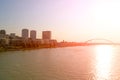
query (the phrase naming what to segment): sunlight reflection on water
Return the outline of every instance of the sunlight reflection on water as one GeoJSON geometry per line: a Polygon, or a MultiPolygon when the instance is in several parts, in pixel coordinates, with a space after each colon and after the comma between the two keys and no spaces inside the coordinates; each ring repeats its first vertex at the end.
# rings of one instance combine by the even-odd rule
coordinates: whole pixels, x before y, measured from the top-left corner
{"type": "Polygon", "coordinates": [[[96,54],[96,63],[97,61],[96,66],[96,76],[97,80],[107,79],[108,80],[110,77],[111,70],[112,60],[112,56],[114,52],[113,47],[108,45],[100,45],[102,46],[98,46],[95,48],[96,54]]]}

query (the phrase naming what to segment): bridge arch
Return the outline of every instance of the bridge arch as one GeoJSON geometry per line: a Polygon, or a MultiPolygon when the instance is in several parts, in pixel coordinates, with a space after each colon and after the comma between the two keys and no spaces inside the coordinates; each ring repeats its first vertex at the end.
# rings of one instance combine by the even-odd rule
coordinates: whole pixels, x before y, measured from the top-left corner
{"type": "Polygon", "coordinates": [[[112,41],[107,39],[97,38],[93,38],[95,39],[90,39],[84,42],[85,43],[89,43],[93,41],[97,41],[95,40],[100,41],[106,41],[108,43],[115,43],[112,41]]]}

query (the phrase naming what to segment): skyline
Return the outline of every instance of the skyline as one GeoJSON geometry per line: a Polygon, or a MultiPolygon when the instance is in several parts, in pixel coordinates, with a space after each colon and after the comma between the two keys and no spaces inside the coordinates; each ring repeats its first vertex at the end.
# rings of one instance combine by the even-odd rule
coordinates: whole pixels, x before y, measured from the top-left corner
{"type": "Polygon", "coordinates": [[[66,41],[71,41],[80,42],[88,40],[94,38],[102,38],[110,40],[114,42],[120,42],[120,30],[120,14],[120,1],[114,0],[95,0],[97,1],[91,0],[59,0],[61,1],[55,0],[9,0],[0,0],[0,29],[4,29],[6,30],[8,34],[12,32],[16,33],[19,37],[21,35],[21,31],[23,28],[27,28],[31,30],[36,30],[38,35],[37,38],[40,38],[41,36],[41,32],[45,30],[49,30],[53,32],[52,38],[54,38],[58,40],[59,41],[65,40],[66,41]]]}

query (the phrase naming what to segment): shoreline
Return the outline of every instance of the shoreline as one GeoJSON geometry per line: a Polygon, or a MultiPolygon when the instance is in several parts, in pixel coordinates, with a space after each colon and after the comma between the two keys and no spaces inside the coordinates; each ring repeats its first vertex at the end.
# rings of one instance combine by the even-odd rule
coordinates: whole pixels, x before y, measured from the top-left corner
{"type": "MultiPolygon", "coordinates": [[[[61,46],[62,45],[58,46],[53,46],[55,47],[49,46],[45,46],[37,47],[33,47],[29,48],[28,46],[28,48],[18,47],[8,47],[6,48],[0,47],[0,52],[13,51],[18,51],[31,50],[42,49],[46,49],[50,48],[48,49],[53,48],[59,48],[70,47],[83,46],[91,46],[89,45],[67,45],[61,46]]],[[[94,46],[94,45],[93,44],[93,46],[94,46]]]]}
{"type": "Polygon", "coordinates": [[[44,47],[32,48],[0,48],[0,52],[13,51],[19,51],[30,50],[43,49],[49,49],[47,48],[51,49],[54,48],[58,48],[71,47],[76,47],[74,46],[58,46],[56,47],[44,47]]]}
{"type": "Polygon", "coordinates": [[[54,48],[59,48],[57,47],[40,47],[36,48],[0,48],[0,52],[13,51],[18,51],[31,50],[41,49],[54,48]]]}

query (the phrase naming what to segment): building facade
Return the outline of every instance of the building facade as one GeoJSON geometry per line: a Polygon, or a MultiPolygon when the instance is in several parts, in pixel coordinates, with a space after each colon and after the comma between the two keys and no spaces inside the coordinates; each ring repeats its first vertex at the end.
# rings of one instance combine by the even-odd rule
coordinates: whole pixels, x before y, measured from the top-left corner
{"type": "Polygon", "coordinates": [[[33,40],[37,39],[36,38],[36,31],[35,30],[31,30],[30,33],[30,38],[33,40]]]}
{"type": "Polygon", "coordinates": [[[29,30],[27,29],[22,29],[22,38],[24,39],[28,39],[29,35],[29,30]]]}
{"type": "Polygon", "coordinates": [[[42,39],[45,40],[51,40],[51,31],[43,31],[42,34],[42,39]]]}
{"type": "Polygon", "coordinates": [[[15,39],[16,36],[15,33],[10,33],[10,37],[13,39],[15,39]]]}
{"type": "Polygon", "coordinates": [[[6,31],[4,30],[0,30],[0,34],[5,35],[6,35],[6,31]]]}

